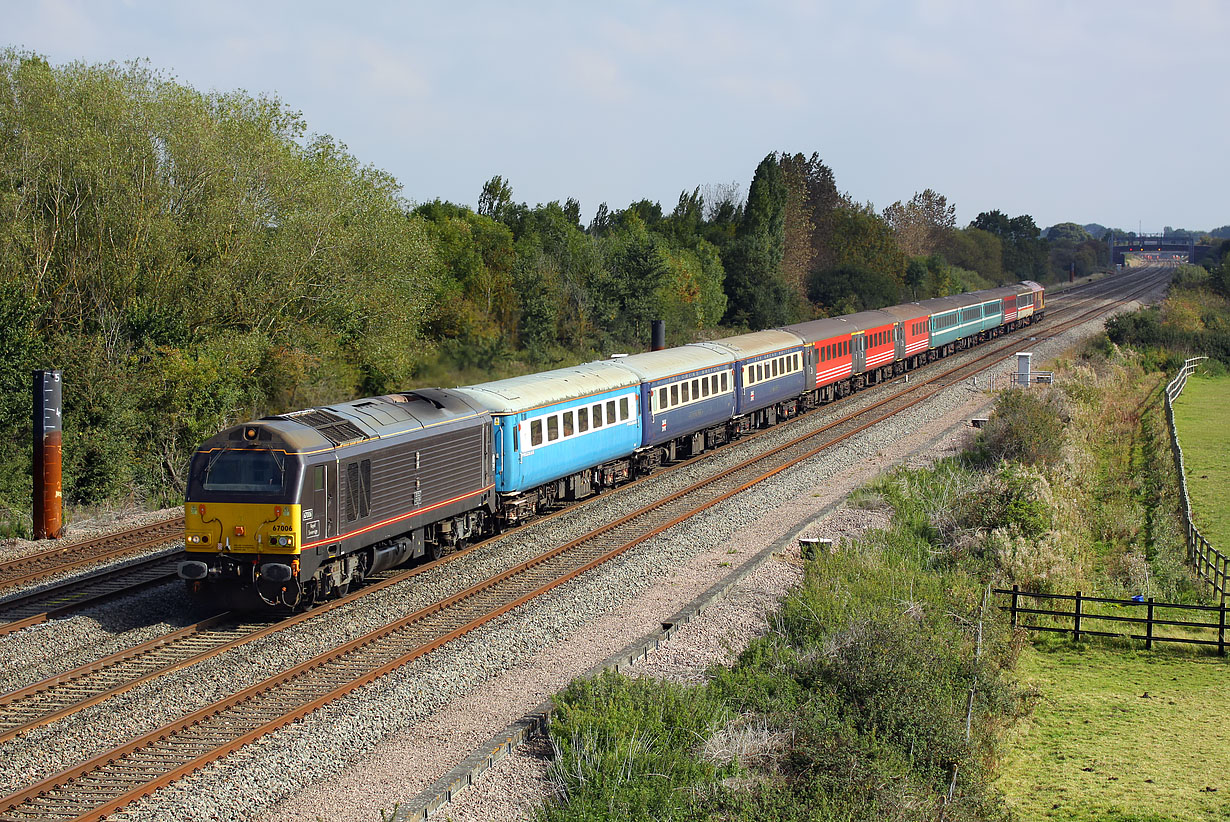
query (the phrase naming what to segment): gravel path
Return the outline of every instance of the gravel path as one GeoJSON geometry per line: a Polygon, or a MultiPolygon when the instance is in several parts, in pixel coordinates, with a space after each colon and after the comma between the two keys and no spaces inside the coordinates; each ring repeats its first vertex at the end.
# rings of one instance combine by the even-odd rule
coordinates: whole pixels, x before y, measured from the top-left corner
{"type": "MultiPolygon", "coordinates": [[[[640,637],[757,552],[892,464],[925,452],[929,458],[954,451],[969,433],[961,421],[986,414],[992,397],[966,383],[943,390],[908,419],[890,421],[633,550],[616,561],[406,667],[114,816],[118,819],[376,820],[397,801],[409,801],[502,727],[524,715],[575,676],[640,637]],[[937,428],[953,432],[937,439],[937,428]]],[[[0,788],[12,789],[104,749],[114,739],[136,735],[312,655],[343,636],[355,636],[564,539],[580,535],[663,492],[695,481],[702,469],[693,465],[576,509],[565,516],[481,547],[468,556],[356,604],[302,624],[289,636],[271,636],[221,658],[135,689],[117,702],[8,743],[0,751],[0,788]]],[[[0,684],[12,688],[56,668],[98,657],[146,632],[164,632],[190,619],[171,592],[151,592],[112,611],[97,609],[52,630],[19,632],[0,644],[9,663],[0,673],[0,684]]],[[[763,626],[763,614],[798,571],[788,556],[759,568],[751,600],[732,599],[726,629],[688,650],[674,641],[660,654],[680,677],[696,677],[696,665],[735,648],[763,626]]],[[[876,512],[837,513],[818,528],[828,537],[851,533],[876,512]]],[[[489,806],[472,819],[515,818],[525,806],[514,803],[499,811],[489,806]]],[[[1059,354],[1070,341],[1032,345],[1038,363],[1059,354]]],[[[870,390],[837,406],[841,411],[873,402],[879,392],[870,390]]],[[[733,464],[746,452],[746,443],[725,450],[712,459],[733,464]]],[[[837,413],[821,411],[801,424],[814,429],[837,413]]],[[[770,431],[764,439],[780,442],[801,429],[770,431]]],[[[542,785],[532,771],[512,777],[525,786],[542,785]]],[[[533,758],[528,751],[519,751],[494,770],[533,758]]],[[[445,813],[459,819],[463,806],[455,803],[445,813]]],[[[476,798],[487,792],[481,784],[467,794],[476,798]]]]}

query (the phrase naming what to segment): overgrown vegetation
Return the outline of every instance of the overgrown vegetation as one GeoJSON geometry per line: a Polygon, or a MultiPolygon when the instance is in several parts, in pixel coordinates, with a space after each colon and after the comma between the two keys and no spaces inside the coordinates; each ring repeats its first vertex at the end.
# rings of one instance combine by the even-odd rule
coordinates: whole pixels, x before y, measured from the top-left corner
{"type": "MultiPolygon", "coordinates": [[[[753,642],[730,667],[716,667],[703,685],[690,687],[604,675],[596,684],[576,684],[556,700],[566,723],[552,728],[558,756],[553,768],[558,798],[539,811],[542,820],[609,819],[897,820],[1008,819],[1016,808],[1031,818],[1049,818],[1040,801],[1051,782],[1030,768],[1058,774],[1046,756],[1076,757],[1072,744],[1055,742],[1070,720],[1038,705],[1055,684],[1037,675],[1036,651],[1023,684],[1012,671],[1026,636],[1010,629],[998,608],[983,606],[989,587],[1016,584],[1030,591],[1204,602],[1208,593],[1183,565],[1184,544],[1176,516],[1177,490],[1159,392],[1166,376],[1153,369],[1171,354],[1124,350],[1101,337],[1057,364],[1055,387],[1002,392],[989,423],[964,455],[923,470],[896,470],[853,496],[853,505],[889,508],[892,524],[806,563],[803,583],[782,601],[765,637],[753,642]],[[1053,729],[1012,763],[1024,772],[995,781],[1007,728],[1035,709],[1037,726],[1053,729]],[[600,778],[587,769],[601,761],[623,765],[600,778]],[[1001,786],[1014,794],[1009,804],[999,792],[1001,786]]],[[[1134,767],[1163,768],[1159,759],[1106,755],[1085,756],[1107,777],[1128,779],[1134,767]]],[[[1101,810],[1130,807],[1118,799],[1073,796],[1051,798],[1056,807],[1092,819],[1101,810]]],[[[1085,734],[1083,745],[1149,747],[1110,720],[1085,734]]],[[[1208,806],[1193,790],[1194,801],[1147,818],[1179,818],[1208,806]]],[[[1096,693],[1072,695],[1072,704],[1101,704],[1103,685],[1091,684],[1096,693]]],[[[1095,674],[1118,689],[1125,680],[1120,672],[1095,674]]],[[[1045,640],[1058,659],[1070,645],[1065,641],[1045,640]]],[[[1191,753],[1197,727],[1178,743],[1191,753]]],[[[1170,770],[1170,782],[1187,778],[1170,770]]]]}

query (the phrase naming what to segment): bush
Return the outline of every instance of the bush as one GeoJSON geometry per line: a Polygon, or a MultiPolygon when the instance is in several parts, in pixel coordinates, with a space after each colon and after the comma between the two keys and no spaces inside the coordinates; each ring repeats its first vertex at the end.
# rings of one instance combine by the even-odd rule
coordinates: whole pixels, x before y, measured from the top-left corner
{"type": "Polygon", "coordinates": [[[1015,388],[1004,392],[999,396],[992,415],[980,433],[975,450],[975,458],[988,465],[1005,460],[1013,460],[1028,464],[1054,464],[1060,460],[1065,442],[1065,428],[1068,418],[1061,394],[1053,390],[1015,388]]]}

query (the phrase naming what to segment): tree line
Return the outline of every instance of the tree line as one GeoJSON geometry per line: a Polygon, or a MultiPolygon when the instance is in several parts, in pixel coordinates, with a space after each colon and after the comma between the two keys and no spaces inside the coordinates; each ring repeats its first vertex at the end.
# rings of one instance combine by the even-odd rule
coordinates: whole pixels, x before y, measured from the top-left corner
{"type": "MultiPolygon", "coordinates": [[[[310,133],[303,116],[275,97],[233,92],[203,93],[168,78],[144,62],[53,65],[35,53],[0,51],[0,522],[28,509],[30,371],[54,366],[65,370],[65,488],[68,501],[89,504],[124,498],[171,502],[182,493],[187,456],[196,443],[235,420],[428,384],[458,384],[646,347],[650,321],[664,318],[672,345],[743,328],[755,329],[1030,278],[1046,280],[1065,241],[1044,241],[1031,217],[989,212],[958,228],[953,204],[931,189],[881,210],[843,193],[818,154],[772,152],[757,165],[749,185],[709,185],[682,192],[670,211],[647,199],[616,209],[603,203],[587,226],[575,198],[531,206],[516,201],[511,182],[496,176],[483,187],[475,208],[443,201],[409,204],[393,176],[356,158],[337,139],[310,133]]],[[[1093,251],[1081,266],[1105,264],[1093,251]]]]}

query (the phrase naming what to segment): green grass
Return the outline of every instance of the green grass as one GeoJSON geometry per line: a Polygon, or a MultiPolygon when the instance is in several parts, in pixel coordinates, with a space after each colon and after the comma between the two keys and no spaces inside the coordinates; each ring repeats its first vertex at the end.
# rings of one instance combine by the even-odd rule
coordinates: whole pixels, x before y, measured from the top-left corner
{"type": "Polygon", "coordinates": [[[1183,451],[1189,492],[1197,527],[1210,543],[1223,552],[1230,549],[1230,507],[1226,503],[1226,491],[1230,486],[1230,375],[1213,378],[1191,378],[1174,407],[1176,423],[1183,451]]]}
{"type": "Polygon", "coordinates": [[[1009,752],[1000,763],[998,785],[1019,822],[1044,820],[1112,820],[1137,822],[1230,820],[1230,724],[1230,664],[1215,657],[1196,658],[1054,643],[1025,649],[1018,663],[1022,684],[1033,687],[1039,696],[1033,711],[1010,733],[1009,752]]]}

